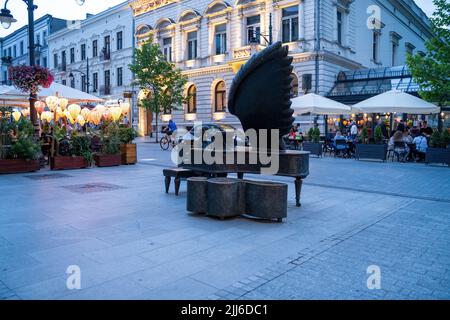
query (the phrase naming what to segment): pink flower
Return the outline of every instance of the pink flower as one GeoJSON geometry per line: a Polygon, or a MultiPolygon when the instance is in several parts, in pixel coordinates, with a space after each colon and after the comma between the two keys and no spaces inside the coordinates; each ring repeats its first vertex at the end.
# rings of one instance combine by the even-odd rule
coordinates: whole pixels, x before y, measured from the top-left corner
{"type": "Polygon", "coordinates": [[[51,85],[54,80],[54,78],[49,69],[39,66],[32,66],[20,65],[16,66],[10,67],[10,77],[15,87],[23,92],[32,93],[37,93],[41,87],[47,88],[51,85]]]}

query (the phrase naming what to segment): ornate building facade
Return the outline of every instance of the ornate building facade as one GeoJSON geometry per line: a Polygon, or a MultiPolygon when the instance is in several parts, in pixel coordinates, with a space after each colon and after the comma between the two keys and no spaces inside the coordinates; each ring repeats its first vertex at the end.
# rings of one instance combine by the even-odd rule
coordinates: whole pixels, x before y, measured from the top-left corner
{"type": "MultiPolygon", "coordinates": [[[[230,2],[219,0],[129,0],[135,21],[135,32],[136,44],[151,38],[160,45],[166,58],[182,69],[189,79],[185,89],[191,97],[181,110],[173,110],[173,118],[178,124],[189,127],[195,119],[207,122],[217,121],[238,124],[237,120],[226,111],[228,91],[237,69],[254,53],[265,47],[271,40],[284,42],[294,59],[293,84],[293,96],[312,91],[326,96],[334,86],[338,73],[343,71],[404,65],[407,54],[424,51],[424,42],[431,34],[428,18],[412,0],[234,0],[230,2]]],[[[154,120],[143,110],[139,110],[139,127],[141,133],[148,133],[154,120]]]]}

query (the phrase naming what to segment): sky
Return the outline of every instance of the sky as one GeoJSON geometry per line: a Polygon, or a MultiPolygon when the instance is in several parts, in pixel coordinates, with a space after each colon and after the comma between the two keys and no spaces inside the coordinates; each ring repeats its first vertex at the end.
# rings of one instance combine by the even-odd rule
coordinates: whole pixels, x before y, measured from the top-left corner
{"type": "MultiPolygon", "coordinates": [[[[83,6],[78,5],[75,0],[35,0],[35,4],[39,7],[35,12],[35,17],[36,19],[48,13],[56,17],[68,20],[75,20],[84,19],[87,13],[95,14],[125,1],[123,0],[86,0],[83,6]]],[[[7,7],[18,21],[15,23],[7,30],[0,27],[0,37],[5,36],[17,29],[27,24],[27,11],[25,3],[21,0],[10,0],[7,7]]],[[[433,13],[434,7],[432,0],[415,0],[416,2],[429,17],[433,13]]],[[[0,0],[2,8],[5,0],[0,0]]]]}

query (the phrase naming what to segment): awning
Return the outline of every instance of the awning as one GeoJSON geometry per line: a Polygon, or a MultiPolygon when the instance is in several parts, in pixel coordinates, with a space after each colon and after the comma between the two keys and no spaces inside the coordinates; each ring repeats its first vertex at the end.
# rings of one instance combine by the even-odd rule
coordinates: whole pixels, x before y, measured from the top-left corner
{"type": "Polygon", "coordinates": [[[327,98],[313,93],[308,94],[304,95],[291,99],[292,103],[291,108],[294,109],[295,114],[298,115],[307,113],[324,115],[325,114],[349,114],[352,112],[351,107],[336,101],[327,98]]]}

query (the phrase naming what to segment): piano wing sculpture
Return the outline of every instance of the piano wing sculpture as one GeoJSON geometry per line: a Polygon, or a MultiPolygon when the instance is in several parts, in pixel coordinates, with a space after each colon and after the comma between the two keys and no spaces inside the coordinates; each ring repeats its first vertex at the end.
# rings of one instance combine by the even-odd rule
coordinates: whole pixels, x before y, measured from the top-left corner
{"type": "Polygon", "coordinates": [[[291,64],[293,59],[292,57],[288,56],[288,47],[282,46],[281,42],[277,42],[251,57],[247,63],[242,67],[235,77],[230,90],[228,106],[230,113],[238,117],[242,125],[244,130],[254,129],[258,132],[259,129],[279,129],[279,137],[272,137],[280,139],[280,149],[284,149],[284,144],[280,138],[288,133],[295,119],[293,117],[294,110],[290,108],[291,104],[291,100],[292,80],[291,75],[293,68],[291,64]]]}

